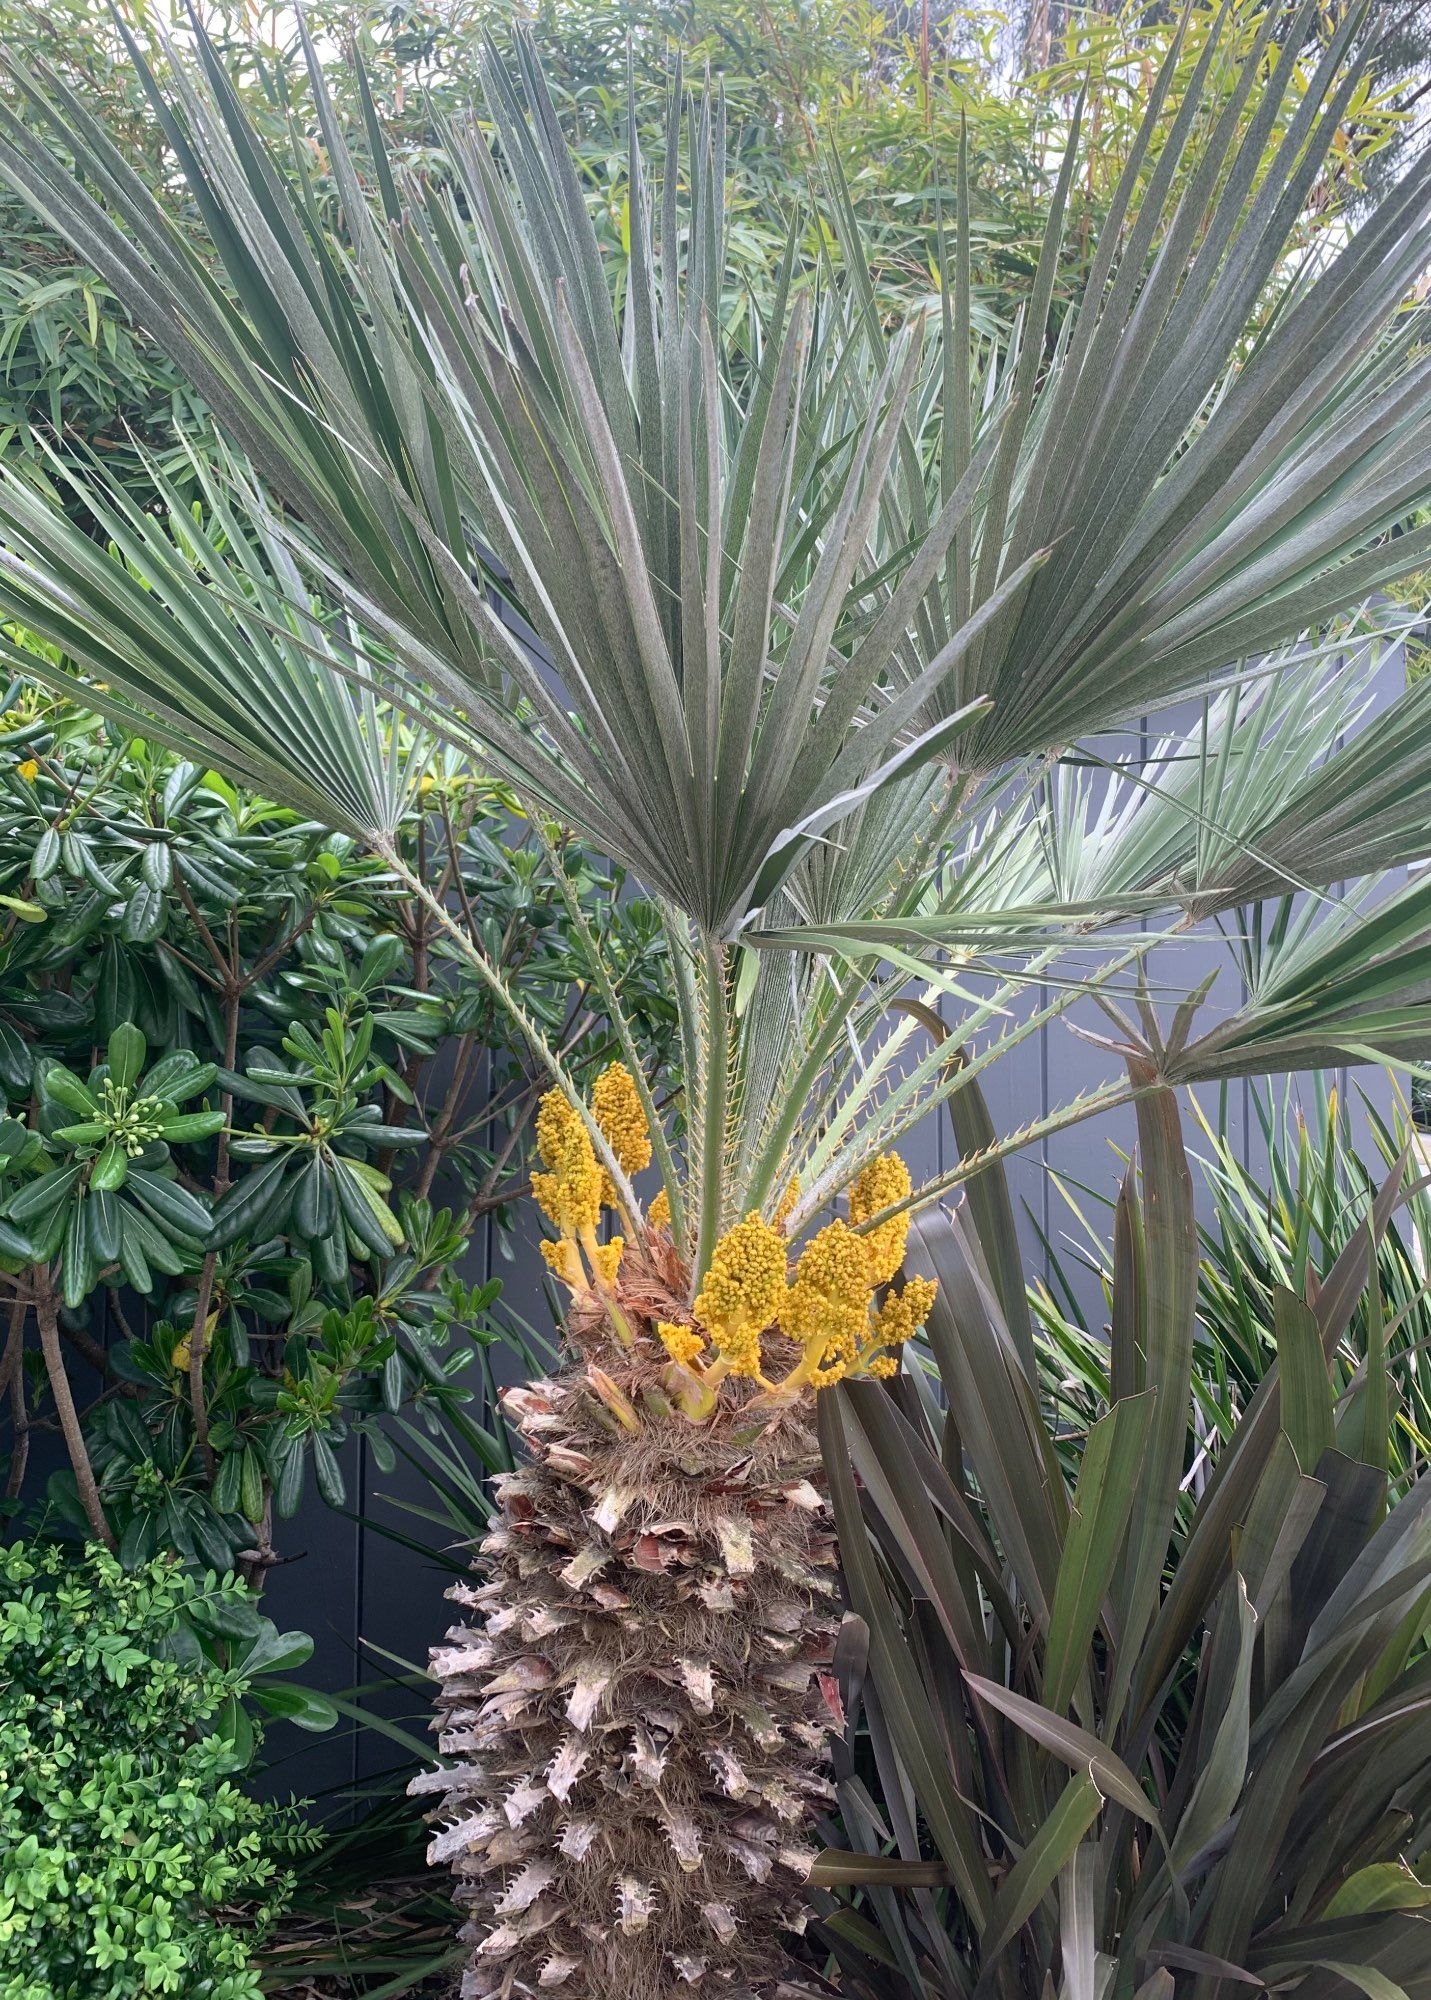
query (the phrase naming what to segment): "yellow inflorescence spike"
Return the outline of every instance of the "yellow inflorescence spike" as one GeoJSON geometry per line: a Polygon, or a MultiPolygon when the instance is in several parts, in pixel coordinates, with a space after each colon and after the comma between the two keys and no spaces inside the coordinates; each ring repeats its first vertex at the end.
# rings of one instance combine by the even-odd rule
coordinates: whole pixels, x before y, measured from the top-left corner
{"type": "Polygon", "coordinates": [[[916,1275],[907,1278],[900,1292],[891,1291],[873,1317],[869,1343],[871,1350],[895,1348],[910,1340],[927,1319],[938,1290],[934,1281],[916,1275]]]}
{"type": "Polygon", "coordinates": [[[819,1388],[838,1380],[850,1370],[869,1322],[872,1289],[870,1262],[865,1243],[843,1221],[835,1220],[819,1231],[802,1252],[782,1319],[782,1329],[805,1350],[805,1359],[795,1374],[819,1388]]]}
{"type": "Polygon", "coordinates": [[[650,1202],[647,1214],[648,1223],[653,1228],[669,1231],[671,1227],[671,1212],[669,1196],[663,1187],[650,1202]]]}
{"type": "Polygon", "coordinates": [[[599,1219],[602,1175],[598,1167],[592,1142],[581,1114],[559,1088],[546,1092],[539,1107],[536,1125],[538,1152],[546,1171],[532,1173],[532,1192],[546,1215],[563,1237],[576,1237],[585,1229],[594,1229],[599,1219]]]}
{"type": "Polygon", "coordinates": [[[539,1246],[542,1257],[558,1278],[573,1290],[582,1291],[587,1289],[586,1276],[576,1243],[572,1238],[563,1236],[554,1242],[543,1241],[539,1246]]]}
{"type": "MultiPolygon", "coordinates": [[[[849,1189],[849,1215],[851,1225],[856,1227],[910,1194],[912,1185],[907,1165],[896,1153],[881,1153],[864,1168],[849,1189]]],[[[869,1256],[872,1284],[889,1283],[903,1261],[910,1219],[906,1212],[862,1233],[869,1256]]]]}
{"type": "Polygon", "coordinates": [[[761,1361],[760,1338],[781,1312],[786,1294],[786,1248],[783,1236],[754,1210],[719,1239],[694,1309],[697,1318],[709,1333],[729,1374],[759,1377],[761,1361]]]}
{"type": "MultiPolygon", "coordinates": [[[[629,1179],[646,1168],[652,1158],[652,1143],[640,1097],[632,1074],[624,1064],[617,1062],[608,1066],[597,1079],[592,1093],[592,1112],[618,1163],[629,1179]]],[[[609,1173],[602,1171],[602,1203],[609,1206],[616,1206],[616,1192],[609,1173]]]]}
{"type": "Polygon", "coordinates": [[[599,1284],[609,1290],[614,1284],[624,1248],[624,1239],[618,1235],[605,1244],[597,1244],[589,1248],[594,1271],[599,1284]]]}
{"type": "Polygon", "coordinates": [[[705,1341],[698,1328],[662,1321],[657,1324],[658,1335],[671,1359],[682,1366],[688,1366],[699,1358],[705,1349],[705,1341]]]}
{"type": "Polygon", "coordinates": [[[604,1176],[583,1117],[561,1090],[555,1088],[542,1097],[536,1123],[538,1149],[545,1171],[533,1171],[532,1186],[536,1200],[559,1233],[557,1242],[541,1245],[543,1257],[561,1280],[577,1292],[589,1289],[582,1251],[599,1288],[609,1294],[614,1283],[624,1246],[619,1236],[603,1246],[597,1239],[604,1176]]]}

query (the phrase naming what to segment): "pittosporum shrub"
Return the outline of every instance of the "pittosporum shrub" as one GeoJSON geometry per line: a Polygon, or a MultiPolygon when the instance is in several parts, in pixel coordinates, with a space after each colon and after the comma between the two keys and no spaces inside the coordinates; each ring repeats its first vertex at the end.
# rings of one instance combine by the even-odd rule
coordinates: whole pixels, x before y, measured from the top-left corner
{"type": "Polygon", "coordinates": [[[250,1960],[285,1906],[291,1883],[283,1859],[307,1838],[296,1809],[257,1802],[238,1781],[257,1736],[242,1706],[254,1674],[288,1662],[238,1579],[196,1578],[164,1559],[127,1573],[109,1552],[93,1546],[80,1562],[57,1547],[16,1543],[0,1551],[0,1990],[11,2000],[118,2000],[176,1993],[188,2000],[256,2000],[262,1988],[250,1960]]]}

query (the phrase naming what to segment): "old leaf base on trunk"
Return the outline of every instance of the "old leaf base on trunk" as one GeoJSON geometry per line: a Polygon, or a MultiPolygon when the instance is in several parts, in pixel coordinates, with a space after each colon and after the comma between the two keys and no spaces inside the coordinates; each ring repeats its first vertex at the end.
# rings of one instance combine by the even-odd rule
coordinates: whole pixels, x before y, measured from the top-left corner
{"type": "Polygon", "coordinates": [[[558,1994],[589,2000],[651,2000],[666,1994],[768,1995],[790,1969],[777,1934],[803,1928],[813,1810],[830,1795],[821,1679],[836,1631],[835,1563],[808,1397],[763,1413],[723,1405],[700,1426],[667,1409],[665,1356],[644,1330],[676,1305],[649,1269],[616,1303],[637,1338],[623,1349],[596,1294],[575,1302],[567,1329],[579,1354],[600,1356],[600,1377],[583,1361],[504,1398],[527,1461],[499,1481],[499,1508],[470,1582],[450,1591],[463,1614],[433,1658],[444,1768],[421,1776],[414,1789],[441,1792],[430,1858],[451,1861],[473,1951],[463,1996],[558,1994]]]}

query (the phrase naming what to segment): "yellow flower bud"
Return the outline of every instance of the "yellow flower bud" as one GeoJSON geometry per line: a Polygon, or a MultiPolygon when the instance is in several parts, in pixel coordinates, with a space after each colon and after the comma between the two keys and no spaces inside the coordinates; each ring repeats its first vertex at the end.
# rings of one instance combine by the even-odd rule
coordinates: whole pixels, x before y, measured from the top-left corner
{"type": "Polygon", "coordinates": [[[783,1236],[754,1211],[733,1227],[717,1242],[703,1286],[695,1301],[695,1316],[709,1332],[731,1374],[757,1376],[760,1372],[760,1336],[780,1314],[785,1297],[786,1253],[783,1236]]]}
{"type": "Polygon", "coordinates": [[[599,1218],[601,1178],[590,1137],[580,1113],[560,1089],[552,1089],[542,1098],[536,1123],[538,1151],[546,1171],[532,1173],[533,1192],[544,1213],[563,1236],[575,1236],[587,1229],[594,1229],[599,1218]]]}
{"type": "Polygon", "coordinates": [[[698,1329],[663,1321],[657,1324],[658,1334],[672,1360],[684,1366],[697,1359],[705,1350],[705,1342],[698,1329]]]}
{"type": "Polygon", "coordinates": [[[891,1292],[873,1318],[872,1341],[874,1347],[894,1347],[908,1341],[926,1320],[933,1304],[937,1288],[933,1280],[915,1276],[908,1278],[899,1293],[891,1292]]]}
{"type": "MultiPolygon", "coordinates": [[[[652,1143],[636,1084],[628,1068],[619,1062],[608,1066],[597,1079],[592,1094],[592,1114],[624,1173],[630,1178],[649,1166],[652,1154],[652,1143]]],[[[615,1193],[608,1175],[604,1175],[603,1200],[609,1205],[614,1205],[615,1193]]]]}
{"type": "Polygon", "coordinates": [[[803,1250],[782,1316],[782,1328],[792,1339],[814,1352],[820,1366],[827,1366],[837,1353],[851,1359],[868,1325],[872,1289],[866,1245],[843,1221],[835,1220],[819,1232],[803,1250]]]}
{"type": "Polygon", "coordinates": [[[608,1243],[594,1246],[589,1252],[598,1283],[609,1290],[614,1284],[624,1248],[624,1239],[617,1235],[608,1243]]]}
{"type": "Polygon", "coordinates": [[[712,1331],[739,1323],[749,1323],[762,1332],[778,1314],[785,1293],[786,1247],[774,1228],[753,1211],[743,1221],[733,1226],[716,1244],[705,1280],[695,1303],[696,1316],[712,1331]]]}
{"type": "MultiPolygon", "coordinates": [[[[849,1194],[850,1224],[856,1227],[889,1206],[906,1198],[911,1193],[911,1178],[905,1162],[895,1153],[884,1153],[869,1162],[852,1184],[849,1194]]],[[[909,1225],[908,1211],[863,1233],[873,1285],[888,1283],[903,1261],[909,1225]]]]}
{"type": "Polygon", "coordinates": [[[648,1210],[648,1222],[651,1227],[668,1231],[671,1227],[671,1213],[669,1197],[666,1190],[662,1188],[650,1203],[648,1210]]]}
{"type": "Polygon", "coordinates": [[[583,1292],[587,1291],[587,1281],[576,1244],[572,1238],[564,1236],[557,1241],[543,1241],[538,1246],[542,1257],[558,1278],[573,1290],[583,1292]]]}

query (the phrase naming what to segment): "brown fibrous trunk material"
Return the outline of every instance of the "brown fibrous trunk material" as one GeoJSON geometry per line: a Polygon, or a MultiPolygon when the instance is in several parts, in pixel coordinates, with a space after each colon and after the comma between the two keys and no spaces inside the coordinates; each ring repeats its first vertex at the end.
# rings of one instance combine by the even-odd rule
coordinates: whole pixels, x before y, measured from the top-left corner
{"type": "Polygon", "coordinates": [[[808,1398],[771,1411],[732,1404],[697,1426],[665,1407],[661,1350],[640,1333],[662,1306],[650,1287],[620,1301],[636,1344],[621,1350],[595,1297],[575,1305],[568,1330],[578,1354],[600,1359],[603,1394],[580,1357],[554,1378],[507,1393],[505,1409],[525,1448],[525,1463],[498,1481],[498,1509],[469,1581],[450,1591],[462,1615],[434,1656],[442,1769],[421,1775],[413,1789],[440,1794],[429,1858],[452,1865],[472,1953],[463,1999],[553,1994],[572,2000],[659,2000],[660,1995],[765,1996],[792,1970],[778,1939],[804,1927],[814,1817],[828,1799],[826,1694],[835,1627],[835,1558],[808,1398]]]}

